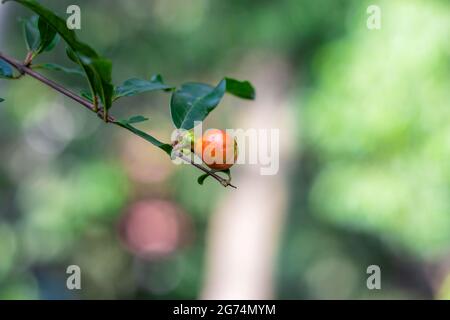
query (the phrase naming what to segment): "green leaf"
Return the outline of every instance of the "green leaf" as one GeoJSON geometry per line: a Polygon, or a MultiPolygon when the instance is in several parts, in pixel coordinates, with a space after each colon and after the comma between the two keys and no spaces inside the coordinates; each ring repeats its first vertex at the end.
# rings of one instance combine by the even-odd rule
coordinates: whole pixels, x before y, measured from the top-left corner
{"type": "Polygon", "coordinates": [[[5,61],[1,59],[0,60],[0,78],[13,78],[13,69],[10,64],[9,64],[5,61]]]}
{"type": "Polygon", "coordinates": [[[58,71],[63,72],[69,74],[84,76],[85,76],[85,73],[79,68],[70,68],[64,67],[60,65],[51,63],[44,63],[46,64],[33,65],[33,69],[43,69],[53,71],[58,71]]]}
{"type": "Polygon", "coordinates": [[[130,118],[126,120],[121,120],[117,121],[120,122],[122,124],[131,124],[143,122],[149,120],[149,119],[143,116],[139,115],[137,116],[133,116],[130,118]]]}
{"type": "Polygon", "coordinates": [[[4,100],[4,99],[0,98],[0,103],[6,100],[4,100]]]}
{"type": "Polygon", "coordinates": [[[210,176],[208,174],[204,174],[200,176],[197,180],[198,184],[203,185],[204,181],[210,176]]]}
{"type": "Polygon", "coordinates": [[[22,19],[23,34],[25,39],[26,44],[28,51],[32,51],[35,52],[39,46],[40,38],[38,26],[38,21],[39,17],[37,16],[32,16],[31,18],[27,19],[22,19]]]}
{"type": "Polygon", "coordinates": [[[189,83],[182,85],[182,87],[173,93],[171,101],[171,113],[173,122],[176,127],[188,130],[194,128],[194,121],[203,121],[215,108],[220,102],[226,92],[245,99],[253,99],[256,93],[250,83],[246,81],[242,82],[229,78],[225,78],[215,87],[199,83],[189,83]]]}
{"type": "Polygon", "coordinates": [[[101,101],[106,109],[110,108],[112,104],[112,96],[114,87],[111,82],[111,62],[108,60],[98,55],[94,49],[84,43],[79,41],[74,31],[67,28],[65,20],[59,17],[49,10],[34,0],[4,0],[7,1],[14,1],[26,7],[36,13],[44,21],[60,35],[70,48],[71,54],[68,54],[71,59],[82,67],[87,76],[90,88],[93,94],[99,96],[101,101]]]}
{"type": "MultiPolygon", "coordinates": [[[[164,81],[161,75],[159,74],[154,74],[156,75],[152,75],[152,77],[150,79],[151,82],[155,83],[159,82],[158,83],[164,84],[164,81]]],[[[162,90],[167,91],[171,91],[175,89],[176,88],[175,86],[171,86],[167,85],[167,88],[162,90]]]]}
{"type": "Polygon", "coordinates": [[[255,90],[249,81],[240,81],[230,78],[225,78],[226,84],[226,90],[227,92],[236,96],[244,99],[248,99],[252,100],[255,99],[256,93],[255,95],[255,90]]]}
{"type": "Polygon", "coordinates": [[[86,90],[82,90],[80,93],[80,95],[91,102],[93,102],[93,98],[91,93],[90,92],[86,90]]]}
{"type": "Polygon", "coordinates": [[[55,47],[58,42],[60,38],[55,29],[50,26],[46,21],[38,16],[34,16],[29,19],[23,19],[23,28],[24,36],[28,50],[34,53],[34,56],[44,51],[50,51],[55,47]]]}
{"type": "Polygon", "coordinates": [[[69,59],[74,62],[74,63],[79,64],[79,59],[77,55],[75,53],[70,47],[66,47],[66,53],[69,59]]]}
{"type": "Polygon", "coordinates": [[[59,42],[61,38],[59,34],[57,33],[55,37],[53,38],[53,42],[52,40],[45,48],[45,49],[43,50],[47,52],[52,50],[59,42]]]}
{"type": "Polygon", "coordinates": [[[40,53],[44,51],[49,51],[53,49],[59,41],[59,37],[55,29],[48,24],[42,17],[39,17],[38,24],[39,33],[40,39],[40,44],[38,48],[37,53],[40,53]]]}
{"type": "MultiPolygon", "coordinates": [[[[193,128],[193,119],[188,124],[186,120],[190,110],[194,109],[196,100],[197,101],[202,97],[206,96],[211,93],[214,89],[213,87],[205,84],[199,83],[187,83],[182,85],[182,87],[174,92],[172,96],[170,104],[172,120],[176,128],[182,128],[189,129],[193,128]]],[[[197,120],[202,120],[199,116],[197,120]]]]}
{"type": "Polygon", "coordinates": [[[134,78],[127,80],[120,86],[115,89],[114,100],[125,96],[134,96],[145,92],[159,90],[169,90],[174,88],[163,83],[163,78],[159,75],[155,75],[150,80],[146,80],[134,78]]]}
{"type": "Polygon", "coordinates": [[[115,124],[126,129],[139,136],[147,141],[151,143],[155,146],[161,149],[167,153],[170,157],[172,150],[172,145],[161,142],[152,136],[136,128],[130,124],[128,123],[124,123],[116,120],[115,124]]]}
{"type": "MultiPolygon", "coordinates": [[[[211,175],[207,174],[202,174],[197,180],[197,182],[201,185],[203,185],[204,181],[211,175]]],[[[228,177],[228,181],[231,181],[231,174],[230,169],[226,169],[226,170],[217,171],[213,170],[211,171],[216,173],[219,172],[226,174],[228,177]]]]}
{"type": "Polygon", "coordinates": [[[104,107],[108,110],[112,107],[112,100],[114,92],[114,87],[112,84],[112,61],[102,58],[100,58],[93,61],[88,66],[91,72],[87,73],[88,77],[90,77],[94,86],[94,90],[98,95],[104,107]]]}

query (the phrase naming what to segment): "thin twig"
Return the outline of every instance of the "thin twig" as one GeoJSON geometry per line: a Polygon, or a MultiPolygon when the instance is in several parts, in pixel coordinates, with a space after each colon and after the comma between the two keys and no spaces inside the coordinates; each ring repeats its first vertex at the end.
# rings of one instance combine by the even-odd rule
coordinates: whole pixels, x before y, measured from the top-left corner
{"type": "Polygon", "coordinates": [[[70,98],[88,109],[93,112],[95,112],[92,103],[69,90],[65,88],[51,80],[45,77],[39,73],[24,65],[19,61],[7,56],[0,52],[0,58],[4,60],[14,67],[22,74],[27,74],[39,81],[45,84],[55,90],[70,98]]]}
{"type": "MultiPolygon", "coordinates": [[[[33,70],[28,66],[24,65],[23,63],[0,52],[0,58],[7,62],[19,71],[20,75],[26,74],[45,84],[53,89],[70,98],[96,114],[101,118],[105,117],[102,108],[96,108],[93,103],[76,94],[62,86],[51,80],[45,77],[39,73],[33,70]]],[[[181,154],[176,155],[183,160],[188,162],[195,167],[200,170],[217,180],[222,186],[236,188],[236,186],[232,185],[229,180],[223,178],[218,175],[210,170],[196,163],[191,159],[188,158],[181,154]]],[[[115,119],[112,116],[108,115],[107,119],[109,123],[117,124],[115,119]]]]}
{"type": "Polygon", "coordinates": [[[229,186],[233,188],[237,189],[237,187],[230,183],[230,181],[221,177],[214,172],[210,170],[209,170],[201,165],[196,163],[191,159],[187,157],[180,153],[179,152],[176,156],[183,160],[189,163],[207,174],[215,179],[225,187],[229,186]]]}

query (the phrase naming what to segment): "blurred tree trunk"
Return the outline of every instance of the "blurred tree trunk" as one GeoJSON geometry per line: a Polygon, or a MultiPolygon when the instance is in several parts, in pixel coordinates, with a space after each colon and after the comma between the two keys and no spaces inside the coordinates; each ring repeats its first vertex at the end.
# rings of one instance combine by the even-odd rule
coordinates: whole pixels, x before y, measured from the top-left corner
{"type": "Polygon", "coordinates": [[[247,103],[235,117],[235,128],[280,129],[280,171],[274,176],[260,176],[259,166],[249,165],[237,166],[234,173],[237,190],[227,190],[226,195],[211,218],[208,232],[206,262],[206,276],[202,298],[207,299],[267,299],[274,298],[275,289],[274,285],[275,269],[280,238],[285,218],[288,193],[286,180],[290,147],[295,136],[294,127],[289,121],[294,118],[286,100],[289,75],[289,68],[282,58],[266,56],[262,57],[253,57],[245,65],[239,78],[250,78],[257,89],[257,100],[253,103],[247,103]]]}

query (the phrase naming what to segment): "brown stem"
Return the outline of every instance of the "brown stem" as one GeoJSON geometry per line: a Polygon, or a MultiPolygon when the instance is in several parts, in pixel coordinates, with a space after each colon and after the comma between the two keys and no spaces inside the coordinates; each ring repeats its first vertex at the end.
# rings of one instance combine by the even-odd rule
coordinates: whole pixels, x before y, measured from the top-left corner
{"type": "MultiPolygon", "coordinates": [[[[39,73],[33,70],[28,66],[27,66],[13,58],[7,56],[0,51],[0,58],[7,62],[19,71],[21,75],[26,74],[45,84],[53,89],[70,98],[96,114],[101,118],[105,119],[107,123],[110,122],[116,124],[115,119],[111,116],[104,113],[102,109],[95,106],[94,104],[80,96],[65,88],[53,81],[45,77],[39,73]]],[[[235,188],[237,188],[229,182],[229,180],[224,179],[215,173],[196,163],[191,159],[187,158],[179,153],[178,157],[188,162],[192,165],[215,179],[222,185],[225,187],[229,186],[235,188]]]]}
{"type": "Polygon", "coordinates": [[[93,103],[94,111],[97,112],[98,112],[98,97],[95,93],[93,96],[93,103]]]}
{"type": "Polygon", "coordinates": [[[45,77],[39,73],[24,65],[20,62],[12,58],[7,56],[0,52],[0,58],[4,60],[14,67],[22,74],[26,74],[45,84],[55,90],[59,92],[77,102],[95,113],[92,103],[88,101],[74,93],[51,80],[45,77]]]}
{"type": "Polygon", "coordinates": [[[29,67],[31,65],[33,58],[33,51],[29,51],[27,54],[25,59],[23,65],[29,67]]]}

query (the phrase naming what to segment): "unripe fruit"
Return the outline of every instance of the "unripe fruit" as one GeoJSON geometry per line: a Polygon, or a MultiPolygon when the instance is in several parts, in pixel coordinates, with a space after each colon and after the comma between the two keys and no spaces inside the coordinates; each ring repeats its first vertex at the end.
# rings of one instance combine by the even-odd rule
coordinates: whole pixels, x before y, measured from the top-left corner
{"type": "Polygon", "coordinates": [[[204,134],[201,140],[195,141],[195,153],[202,158],[203,162],[210,168],[214,170],[226,170],[233,166],[237,159],[238,153],[238,149],[236,139],[233,138],[223,130],[215,129],[209,129],[204,134]]]}

